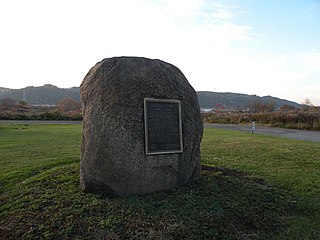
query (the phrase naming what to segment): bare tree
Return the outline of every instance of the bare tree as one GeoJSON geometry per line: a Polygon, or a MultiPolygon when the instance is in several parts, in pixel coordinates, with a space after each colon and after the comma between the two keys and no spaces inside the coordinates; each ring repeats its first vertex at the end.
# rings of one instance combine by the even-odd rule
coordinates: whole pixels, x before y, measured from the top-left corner
{"type": "Polygon", "coordinates": [[[306,98],[302,103],[304,105],[309,106],[313,106],[312,101],[311,103],[310,99],[306,98]]]}

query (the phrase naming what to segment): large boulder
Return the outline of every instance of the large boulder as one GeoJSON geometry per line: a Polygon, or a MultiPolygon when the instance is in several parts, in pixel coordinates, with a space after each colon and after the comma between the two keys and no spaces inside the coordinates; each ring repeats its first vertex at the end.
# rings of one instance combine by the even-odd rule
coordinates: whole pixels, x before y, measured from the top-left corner
{"type": "Polygon", "coordinates": [[[135,194],[143,194],[171,188],[190,183],[200,178],[200,144],[203,132],[203,125],[196,93],[180,70],[176,67],[160,60],[153,60],[145,58],[131,57],[116,57],[105,59],[98,63],[88,72],[81,85],[81,102],[83,110],[83,131],[82,135],[80,181],[82,189],[86,191],[109,191],[117,195],[124,196],[135,194]],[[147,155],[145,148],[144,111],[144,98],[169,99],[181,100],[182,137],[183,149],[181,153],[174,153],[147,155]]]}

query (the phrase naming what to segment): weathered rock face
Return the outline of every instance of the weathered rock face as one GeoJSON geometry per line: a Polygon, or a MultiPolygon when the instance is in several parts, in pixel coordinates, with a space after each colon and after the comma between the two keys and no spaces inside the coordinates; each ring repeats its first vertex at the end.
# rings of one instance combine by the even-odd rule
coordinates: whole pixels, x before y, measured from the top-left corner
{"type": "Polygon", "coordinates": [[[202,137],[203,127],[196,93],[180,70],[174,66],[163,61],[134,57],[119,57],[106,59],[96,64],[87,74],[81,85],[81,102],[83,109],[83,127],[81,153],[81,160],[80,181],[82,189],[86,191],[110,191],[116,195],[125,196],[136,194],[143,194],[171,188],[189,183],[199,178],[201,169],[200,160],[200,144],[202,137]],[[181,101],[181,109],[183,148],[183,152],[179,153],[152,155],[146,155],[145,151],[144,128],[144,98],[176,99],[181,101]]]}

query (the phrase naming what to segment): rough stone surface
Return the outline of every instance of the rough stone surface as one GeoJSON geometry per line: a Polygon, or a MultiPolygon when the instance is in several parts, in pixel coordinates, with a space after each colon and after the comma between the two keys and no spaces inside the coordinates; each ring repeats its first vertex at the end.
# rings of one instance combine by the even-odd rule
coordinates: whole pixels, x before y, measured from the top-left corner
{"type": "Polygon", "coordinates": [[[105,59],[94,66],[87,74],[81,85],[81,102],[83,110],[83,131],[82,135],[80,180],[81,188],[86,191],[109,191],[117,195],[124,196],[135,194],[143,194],[171,188],[190,183],[200,178],[200,144],[203,132],[203,126],[196,93],[180,70],[174,66],[163,61],[134,57],[117,57],[105,59]],[[145,155],[144,128],[144,98],[177,99],[181,101],[181,107],[183,146],[183,153],[152,155],[145,155]]]}

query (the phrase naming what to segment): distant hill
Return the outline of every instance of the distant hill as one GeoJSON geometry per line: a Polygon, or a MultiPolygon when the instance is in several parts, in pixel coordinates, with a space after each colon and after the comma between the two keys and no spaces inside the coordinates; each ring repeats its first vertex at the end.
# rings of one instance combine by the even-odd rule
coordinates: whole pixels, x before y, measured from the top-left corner
{"type": "MultiPolygon", "coordinates": [[[[80,99],[80,87],[66,88],[59,88],[51,84],[47,84],[39,87],[28,87],[20,89],[16,89],[0,88],[0,99],[6,98],[10,98],[19,101],[25,101],[31,104],[37,104],[54,105],[66,98],[71,98],[77,101],[81,100],[80,99]]],[[[198,100],[201,108],[212,108],[219,104],[225,106],[226,109],[242,109],[247,108],[250,104],[258,102],[263,103],[274,103],[275,107],[279,108],[284,104],[298,108],[302,106],[294,102],[269,96],[261,97],[254,95],[250,95],[234,93],[223,93],[203,91],[197,92],[198,96],[198,100]]]]}
{"type": "Polygon", "coordinates": [[[0,88],[0,99],[6,98],[10,98],[19,101],[25,101],[31,104],[37,104],[54,105],[66,98],[71,98],[77,101],[80,101],[80,87],[66,88],[68,89],[59,88],[53,85],[48,84],[38,87],[28,87],[20,89],[16,89],[0,88]]]}
{"type": "Polygon", "coordinates": [[[219,104],[223,105],[227,109],[241,109],[248,108],[252,104],[257,102],[266,104],[270,103],[274,104],[275,108],[279,108],[284,105],[293,106],[300,109],[301,105],[297,103],[290,101],[274,97],[268,96],[261,97],[254,95],[250,95],[235,93],[223,93],[203,91],[197,92],[199,104],[201,108],[208,108],[206,109],[213,108],[219,104]]]}

